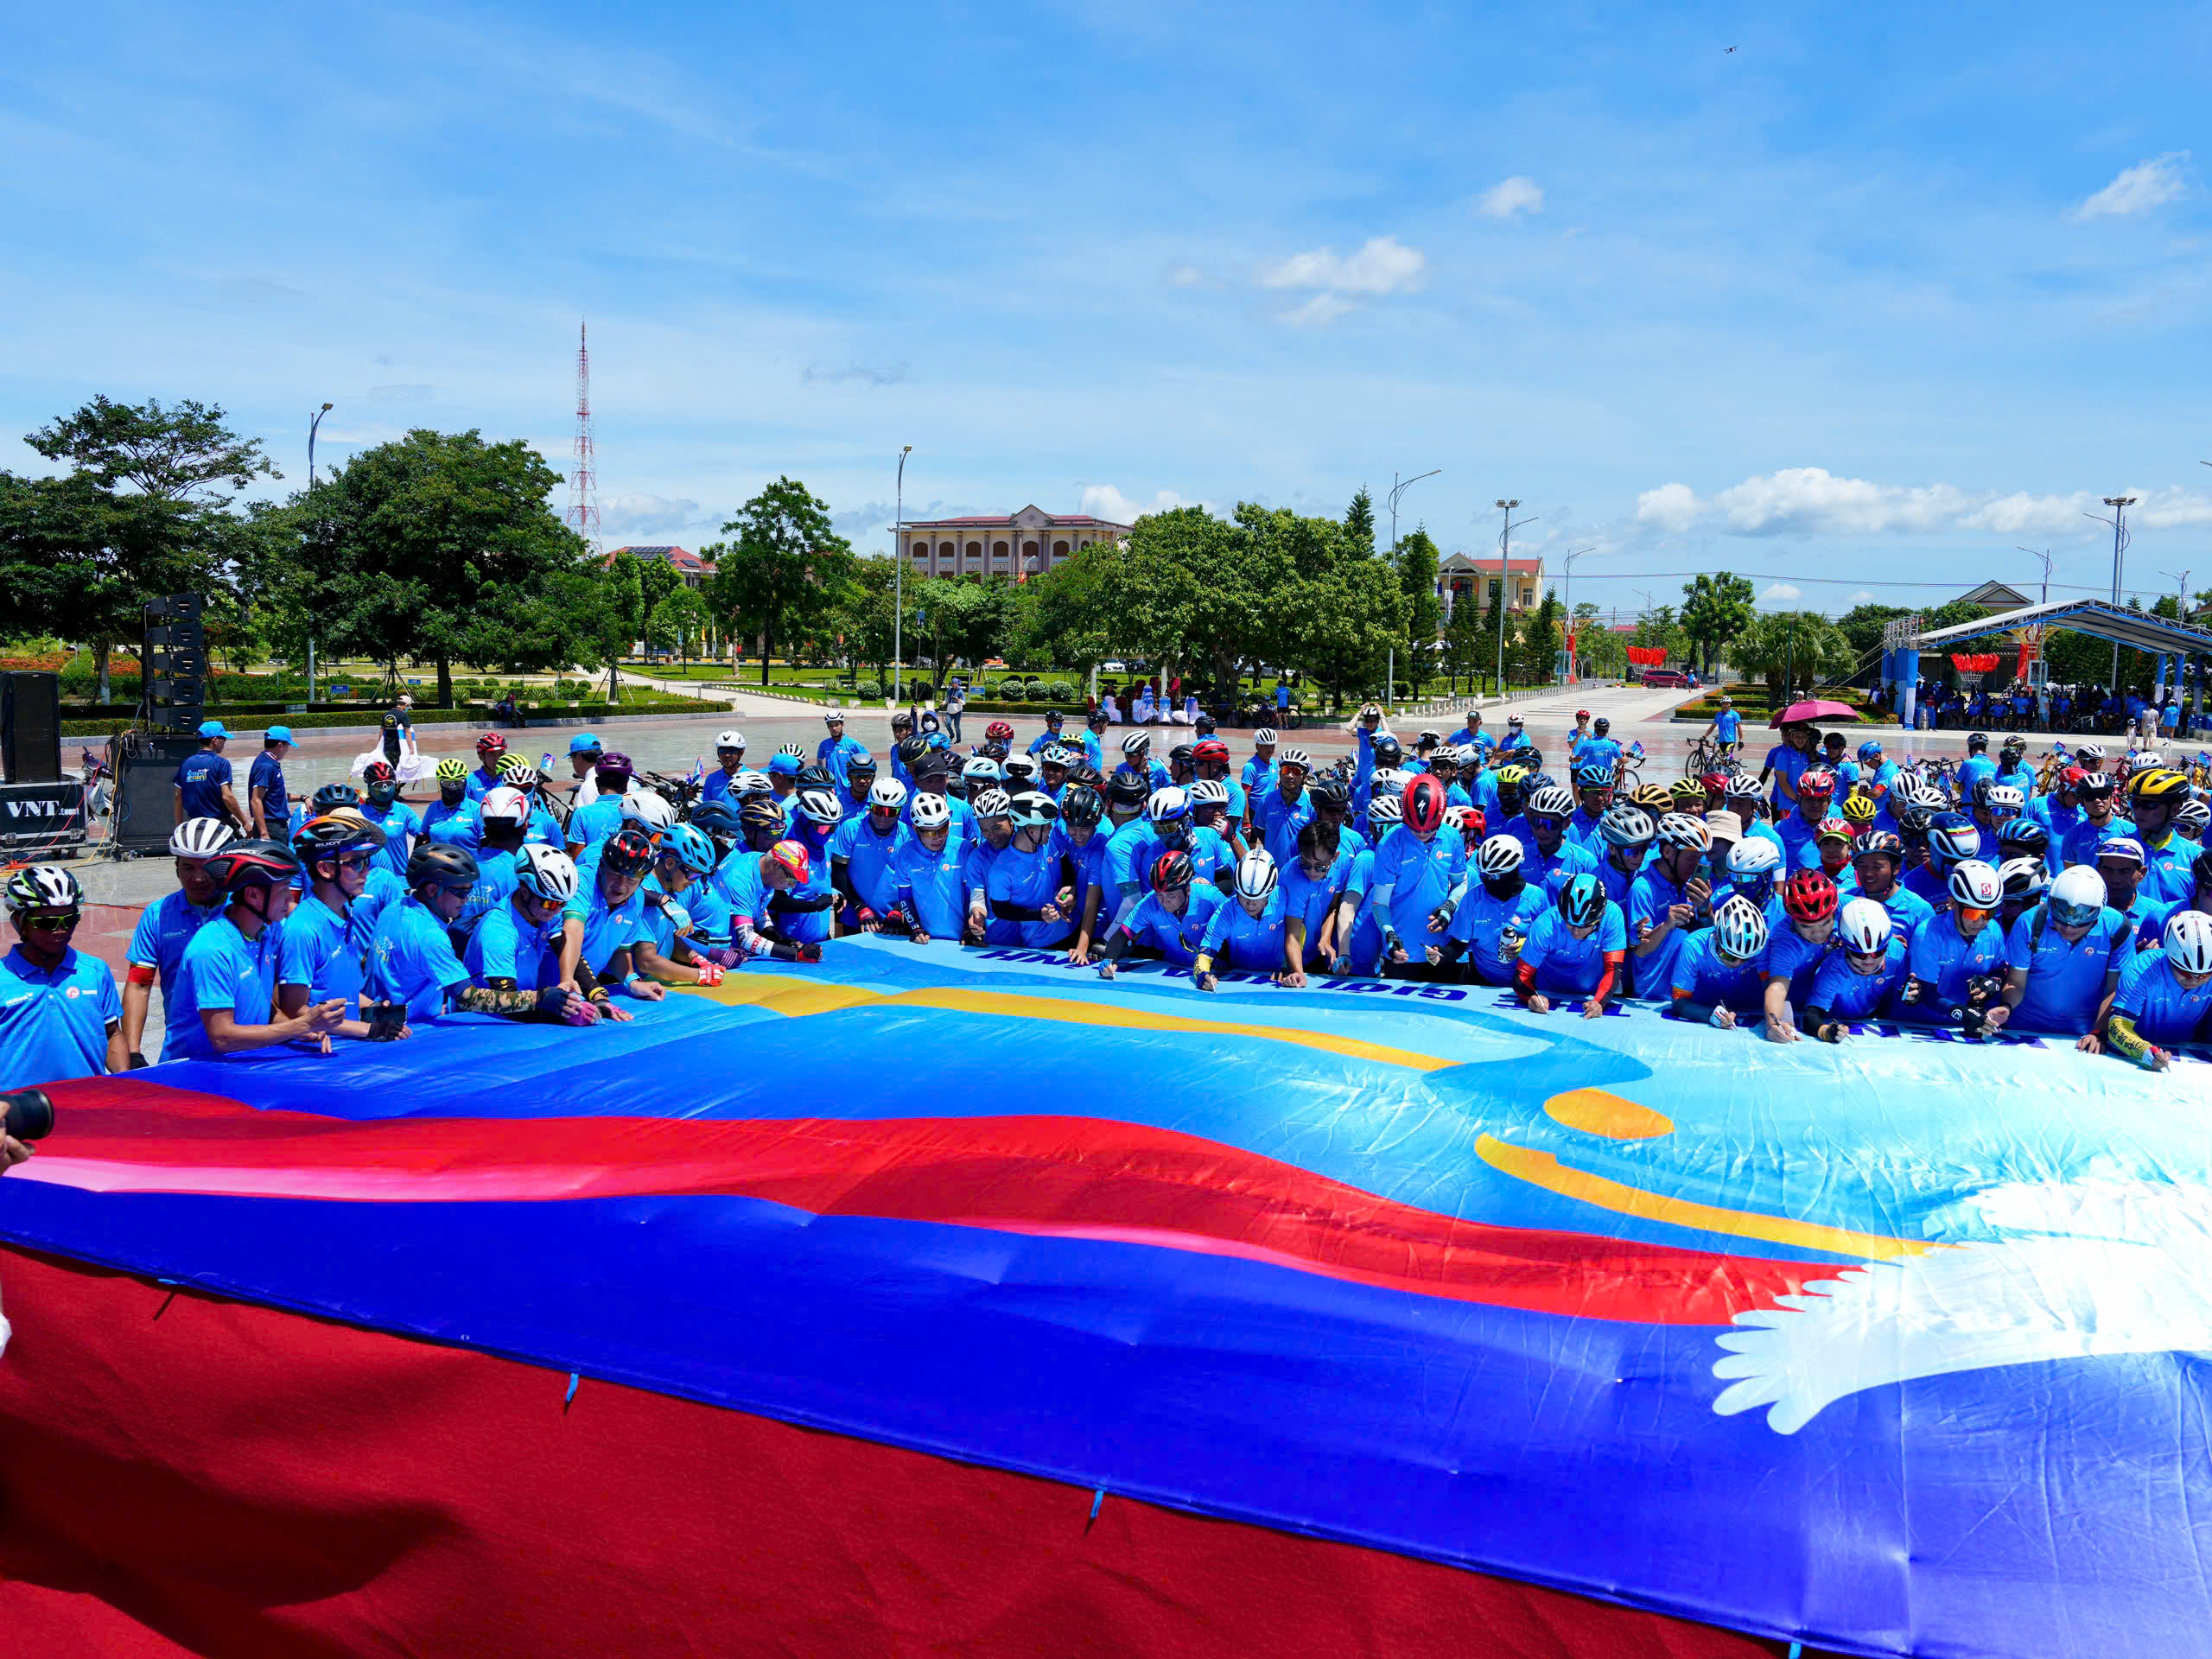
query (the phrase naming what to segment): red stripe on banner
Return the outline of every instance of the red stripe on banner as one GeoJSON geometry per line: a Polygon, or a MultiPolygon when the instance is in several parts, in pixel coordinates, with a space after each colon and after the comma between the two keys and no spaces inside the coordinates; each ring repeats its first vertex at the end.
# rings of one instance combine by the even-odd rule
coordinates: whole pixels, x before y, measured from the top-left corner
{"type": "Polygon", "coordinates": [[[360,1122],[244,1107],[232,1101],[122,1077],[70,1086],[60,1129],[16,1175],[92,1190],[376,1202],[552,1200],[647,1195],[726,1194],[768,1200],[818,1215],[861,1216],[1119,1242],[1251,1259],[1382,1287],[1545,1313],[1643,1323],[1718,1325],[1833,1273],[1833,1268],[1471,1222],[1398,1203],[1276,1160],[1173,1131],[1110,1120],[1053,1116],[869,1120],[533,1119],[426,1118],[360,1122]]]}
{"type": "Polygon", "coordinates": [[[1150,1659],[1241,1659],[1252,1654],[1389,1655],[1397,1659],[1778,1659],[1780,1647],[1696,1624],[1375,1550],[1164,1510],[1090,1491],[593,1381],[565,1408],[563,1374],[0,1249],[0,1278],[16,1334],[0,1372],[0,1650],[13,1659],[167,1659],[181,1653],[321,1659],[340,1654],[598,1656],[801,1655],[861,1659],[952,1653],[967,1659],[1143,1654],[1150,1659]]]}

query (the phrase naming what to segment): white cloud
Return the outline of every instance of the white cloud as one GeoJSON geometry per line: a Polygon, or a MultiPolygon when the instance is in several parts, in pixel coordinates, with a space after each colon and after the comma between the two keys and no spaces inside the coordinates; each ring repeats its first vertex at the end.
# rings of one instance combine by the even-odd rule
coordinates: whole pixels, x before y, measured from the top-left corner
{"type": "Polygon", "coordinates": [[[1315,295],[1301,304],[1279,315],[1279,321],[1296,326],[1324,326],[1359,308],[1352,302],[1330,292],[1315,295]]]}
{"type": "Polygon", "coordinates": [[[1158,490],[1149,505],[1140,505],[1110,485],[1091,485],[1083,489],[1079,512],[1116,523],[1132,524],[1141,516],[1168,511],[1178,507],[1205,504],[1190,502],[1173,491],[1158,490]]]}
{"type": "Polygon", "coordinates": [[[1198,266],[1188,264],[1181,264],[1173,268],[1168,274],[1171,283],[1179,287],[1197,285],[1204,281],[1205,272],[1198,266]]]}
{"type": "Polygon", "coordinates": [[[1357,253],[1343,257],[1328,247],[1296,254],[1261,270],[1258,281],[1263,287],[1316,289],[1360,294],[1383,295],[1418,289],[1423,278],[1427,263],[1424,253],[1399,243],[1394,236],[1385,236],[1370,239],[1357,253]]]}
{"type": "Polygon", "coordinates": [[[1872,602],[1874,596],[1871,590],[1860,589],[1849,595],[1845,603],[1853,606],[1872,602]]]}
{"type": "Polygon", "coordinates": [[[1802,590],[1795,585],[1784,582],[1777,582],[1770,585],[1758,595],[1758,602],[1764,603],[1770,602],[1781,603],[1797,601],[1802,597],[1802,590]]]}
{"type": "Polygon", "coordinates": [[[611,545],[649,542],[652,538],[682,531],[702,519],[701,506],[696,500],[646,493],[624,493],[601,498],[602,538],[611,545]]]}
{"type": "Polygon", "coordinates": [[[2076,219],[2088,220],[2107,216],[2132,216],[2144,213],[2184,194],[2187,187],[2184,174],[2190,151],[2171,152],[2121,171],[2112,182],[2084,200],[2074,213],[2076,219]]]}
{"type": "Polygon", "coordinates": [[[1540,213],[1544,206],[1544,191],[1531,178],[1517,175],[1507,179],[1484,193],[1478,200],[1478,211],[1484,216],[1510,221],[1523,213],[1540,213]]]}
{"type": "MultiPolygon", "coordinates": [[[[1704,499],[1686,485],[1672,482],[1639,495],[1636,519],[1668,533],[1681,533],[1699,524],[1715,524],[1734,533],[1750,536],[1806,534],[1867,535],[1969,530],[2009,534],[2081,534],[2085,515],[2103,512],[2099,493],[2083,491],[2063,494],[1971,493],[1948,483],[1899,486],[1835,475],[1821,467],[1797,467],[1755,477],[1704,499]]],[[[2131,521],[2146,530],[2212,525],[2212,498],[2177,487],[2162,491],[2126,490],[2139,498],[2131,521]]]]}

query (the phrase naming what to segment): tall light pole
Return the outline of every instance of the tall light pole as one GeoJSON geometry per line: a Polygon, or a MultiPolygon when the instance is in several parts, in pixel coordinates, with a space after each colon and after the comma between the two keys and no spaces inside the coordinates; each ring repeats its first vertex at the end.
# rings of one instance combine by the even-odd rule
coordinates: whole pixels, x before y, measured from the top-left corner
{"type": "Polygon", "coordinates": [[[1576,638],[1575,619],[1571,599],[1572,569],[1574,560],[1597,549],[1593,546],[1576,550],[1566,555],[1563,562],[1567,614],[1566,632],[1568,644],[1567,653],[1567,677],[1570,683],[1575,679],[1576,660],[1575,643],[1576,638]]]}
{"type": "MultiPolygon", "coordinates": [[[[1510,601],[1510,534],[1515,524],[1510,513],[1521,505],[1518,499],[1496,499],[1495,505],[1503,515],[1500,539],[1500,570],[1497,606],[1497,677],[1500,698],[1505,694],[1503,658],[1505,632],[1504,625],[1505,613],[1510,601]]],[[[1536,521],[1535,517],[1521,521],[1522,525],[1536,521]]]]}
{"type": "MultiPolygon", "coordinates": [[[[310,494],[316,484],[315,451],[317,431],[321,419],[333,409],[333,404],[326,402],[312,416],[308,442],[308,452],[309,477],[308,482],[310,494]]],[[[308,701],[310,707],[315,699],[316,680],[314,638],[311,630],[308,640],[308,701]]]]}
{"type": "Polygon", "coordinates": [[[903,700],[902,624],[903,620],[903,571],[908,556],[900,543],[903,531],[903,467],[913,447],[909,444],[902,447],[899,459],[895,490],[894,560],[894,704],[903,700]]]}
{"type": "MultiPolygon", "coordinates": [[[[2041,591],[2041,604],[2047,605],[2050,578],[2055,562],[2048,549],[2040,551],[2016,545],[2017,550],[2039,558],[2043,565],[2043,581],[2041,591]]],[[[2045,628],[2044,623],[2038,622],[2031,631],[2035,658],[2040,664],[2043,660],[2043,643],[2045,628]]],[[[2038,690],[2038,707],[2041,708],[2041,693],[2038,690]]]]}
{"type": "Polygon", "coordinates": [[[1413,485],[1428,477],[1439,475],[1441,469],[1433,469],[1429,472],[1401,480],[1394,472],[1394,482],[1387,498],[1391,523],[1391,551],[1395,555],[1398,546],[1397,521],[1399,500],[1404,492],[1413,485]]]}
{"type": "MultiPolygon", "coordinates": [[[[2103,504],[2114,510],[2111,521],[2114,532],[2113,569],[2112,603],[2116,608],[2120,605],[2123,556],[2128,541],[2124,530],[2125,507],[2136,504],[2138,497],[2102,498],[2103,504]]],[[[2120,645],[2116,639],[2113,644],[2111,674],[2108,694],[2115,698],[2118,695],[2120,645]]],[[[2108,522],[2094,515],[2084,514],[2101,523],[2108,522]]]]}

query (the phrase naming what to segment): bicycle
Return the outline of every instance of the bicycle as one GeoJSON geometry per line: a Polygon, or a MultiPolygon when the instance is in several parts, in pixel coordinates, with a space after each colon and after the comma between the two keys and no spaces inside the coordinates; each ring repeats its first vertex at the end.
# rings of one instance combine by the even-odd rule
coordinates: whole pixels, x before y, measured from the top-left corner
{"type": "Polygon", "coordinates": [[[1730,747],[1713,739],[1700,737],[1693,741],[1684,758],[1682,776],[1688,778],[1699,777],[1711,772],[1728,772],[1735,769],[1735,760],[1730,747]]]}

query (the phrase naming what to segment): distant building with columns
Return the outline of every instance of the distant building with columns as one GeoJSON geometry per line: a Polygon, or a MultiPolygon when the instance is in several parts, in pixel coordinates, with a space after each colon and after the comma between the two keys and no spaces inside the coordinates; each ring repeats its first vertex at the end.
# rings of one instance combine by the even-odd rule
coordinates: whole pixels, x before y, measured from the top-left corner
{"type": "Polygon", "coordinates": [[[1032,504],[1010,515],[984,515],[906,522],[899,531],[901,555],[917,576],[1036,575],[1064,562],[1078,549],[1099,542],[1126,542],[1134,527],[1086,515],[1053,515],[1032,504]]]}
{"type": "MultiPolygon", "coordinates": [[[[1445,620],[1448,620],[1456,604],[1466,600],[1484,609],[1495,602],[1500,582],[1500,560],[1454,552],[1439,561],[1440,596],[1443,599],[1445,620]]],[[[1535,610],[1541,602],[1544,586],[1542,559],[1509,559],[1505,565],[1506,608],[1510,613],[1535,610]]]]}

